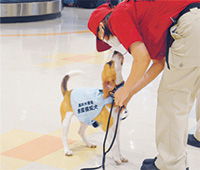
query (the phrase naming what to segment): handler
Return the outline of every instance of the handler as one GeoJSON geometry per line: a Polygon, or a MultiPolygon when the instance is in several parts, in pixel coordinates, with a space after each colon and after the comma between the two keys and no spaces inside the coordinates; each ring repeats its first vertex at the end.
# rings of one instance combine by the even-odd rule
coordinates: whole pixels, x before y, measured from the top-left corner
{"type": "Polygon", "coordinates": [[[191,106],[194,102],[197,92],[200,87],[200,0],[181,0],[177,1],[165,0],[127,0],[117,5],[114,9],[108,4],[104,4],[97,8],[92,14],[89,20],[88,25],[89,29],[97,36],[97,51],[103,51],[109,49],[113,44],[120,43],[127,49],[134,58],[130,74],[124,86],[117,91],[114,96],[116,104],[120,106],[127,104],[131,97],[148,84],[163,70],[166,51],[170,55],[166,55],[168,63],[165,66],[164,71],[158,92],[157,120],[156,123],[156,141],[158,153],[157,158],[144,160],[141,170],[182,170],[189,169],[187,163],[187,155],[186,151],[188,124],[188,119],[191,106]],[[174,26],[170,28],[170,33],[174,40],[169,51],[166,49],[167,43],[167,36],[168,30],[174,21],[174,26]],[[154,62],[148,70],[151,59],[154,62]]]}

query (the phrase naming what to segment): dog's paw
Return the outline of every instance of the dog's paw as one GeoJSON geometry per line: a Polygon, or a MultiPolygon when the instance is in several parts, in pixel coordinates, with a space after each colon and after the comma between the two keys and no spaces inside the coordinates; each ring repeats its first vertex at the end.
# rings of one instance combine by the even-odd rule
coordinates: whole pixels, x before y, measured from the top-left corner
{"type": "Polygon", "coordinates": [[[116,165],[120,165],[122,162],[119,160],[115,160],[116,165]]]}
{"type": "Polygon", "coordinates": [[[125,163],[129,161],[121,155],[119,156],[115,156],[113,157],[116,164],[116,165],[120,165],[121,163],[125,163]]]}
{"type": "Polygon", "coordinates": [[[128,162],[128,159],[124,158],[122,155],[120,156],[121,162],[125,163],[128,162]]]}
{"type": "Polygon", "coordinates": [[[115,165],[120,165],[122,162],[119,155],[118,156],[114,155],[116,156],[113,156],[114,162],[117,164],[115,165]]]}
{"type": "Polygon", "coordinates": [[[70,150],[65,152],[65,156],[73,156],[73,152],[70,150]]]}
{"type": "Polygon", "coordinates": [[[120,160],[124,163],[127,163],[128,161],[129,160],[124,158],[120,160]]]}
{"type": "Polygon", "coordinates": [[[96,148],[97,146],[98,145],[94,145],[92,144],[87,147],[92,148],[96,148]]]}

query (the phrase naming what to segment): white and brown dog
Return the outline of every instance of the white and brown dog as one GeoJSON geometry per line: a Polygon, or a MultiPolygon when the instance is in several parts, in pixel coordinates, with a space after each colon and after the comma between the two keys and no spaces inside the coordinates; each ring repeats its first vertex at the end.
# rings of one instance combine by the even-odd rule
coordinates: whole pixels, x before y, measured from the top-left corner
{"type": "MultiPolygon", "coordinates": [[[[61,112],[61,118],[62,124],[63,134],[62,138],[64,147],[64,152],[66,156],[72,156],[73,154],[68,145],[68,132],[71,119],[75,114],[80,122],[79,134],[88,147],[92,148],[96,148],[96,145],[91,144],[87,139],[85,135],[85,131],[88,125],[92,125],[95,127],[101,126],[104,131],[106,131],[108,119],[110,111],[112,99],[109,95],[109,91],[111,91],[120,85],[124,82],[122,75],[122,67],[124,59],[122,54],[118,52],[114,52],[111,61],[107,62],[104,66],[102,74],[103,90],[92,88],[76,88],[69,91],[67,89],[67,82],[69,78],[69,75],[66,75],[63,79],[61,86],[62,91],[64,98],[62,102],[60,110],[61,112]]],[[[121,154],[120,150],[119,129],[116,138],[116,140],[111,151],[115,162],[118,164],[121,164],[121,162],[127,162],[128,160],[124,158],[121,154]]],[[[113,138],[117,119],[116,109],[118,109],[116,105],[114,105],[111,119],[109,128],[108,139],[110,143],[113,138]]]]}

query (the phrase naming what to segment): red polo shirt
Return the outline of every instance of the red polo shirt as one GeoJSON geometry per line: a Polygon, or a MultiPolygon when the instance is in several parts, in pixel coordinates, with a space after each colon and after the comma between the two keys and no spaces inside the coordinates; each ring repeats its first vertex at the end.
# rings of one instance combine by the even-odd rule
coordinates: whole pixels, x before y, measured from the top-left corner
{"type": "Polygon", "coordinates": [[[177,17],[180,12],[188,5],[195,2],[200,2],[200,0],[159,0],[151,1],[137,0],[137,2],[133,0],[127,2],[125,1],[117,5],[111,16],[109,20],[109,26],[113,34],[118,37],[119,41],[123,44],[126,49],[128,50],[131,44],[137,41],[141,41],[144,42],[152,59],[161,59],[165,57],[166,47],[167,30],[172,23],[171,17],[177,17]]]}

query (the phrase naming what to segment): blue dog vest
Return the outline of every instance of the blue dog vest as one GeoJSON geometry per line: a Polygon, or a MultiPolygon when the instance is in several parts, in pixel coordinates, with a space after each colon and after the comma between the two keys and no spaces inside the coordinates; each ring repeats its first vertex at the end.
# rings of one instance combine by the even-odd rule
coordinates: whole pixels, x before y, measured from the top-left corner
{"type": "Polygon", "coordinates": [[[91,88],[83,87],[81,88],[76,88],[72,90],[70,98],[71,102],[71,105],[74,112],[78,119],[82,122],[84,122],[89,125],[92,125],[97,128],[98,124],[94,119],[98,116],[105,105],[112,103],[113,100],[112,97],[107,97],[105,100],[103,97],[103,91],[99,89],[95,88],[91,88]]]}

